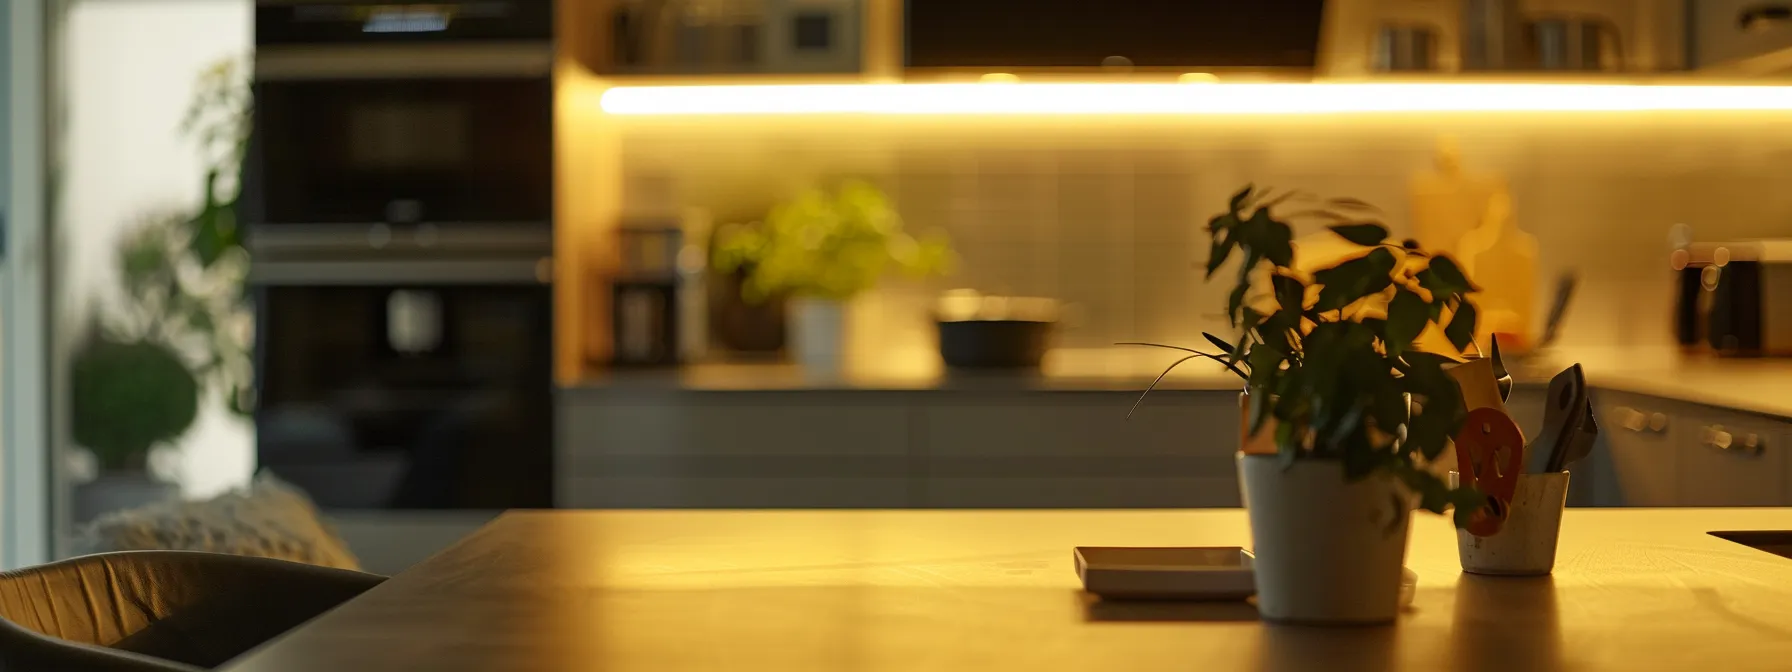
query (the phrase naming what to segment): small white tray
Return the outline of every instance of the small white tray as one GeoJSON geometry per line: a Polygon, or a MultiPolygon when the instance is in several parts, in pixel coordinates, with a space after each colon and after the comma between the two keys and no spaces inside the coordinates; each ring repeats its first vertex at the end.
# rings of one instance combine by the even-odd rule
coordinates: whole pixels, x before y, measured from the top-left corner
{"type": "Polygon", "coordinates": [[[1255,593],[1253,565],[1254,555],[1240,547],[1076,547],[1074,553],[1076,569],[1086,591],[1104,598],[1131,599],[1229,601],[1244,600],[1255,593]]]}

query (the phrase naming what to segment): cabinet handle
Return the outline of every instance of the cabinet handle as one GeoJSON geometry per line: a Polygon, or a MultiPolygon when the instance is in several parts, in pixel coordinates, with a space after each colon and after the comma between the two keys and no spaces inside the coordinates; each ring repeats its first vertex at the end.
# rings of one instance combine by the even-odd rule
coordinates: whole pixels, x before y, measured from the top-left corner
{"type": "Polygon", "coordinates": [[[1736,434],[1727,430],[1721,425],[1710,425],[1703,430],[1703,439],[1706,446],[1718,450],[1739,452],[1753,456],[1759,456],[1764,453],[1765,445],[1759,434],[1755,433],[1736,434]]]}
{"type": "Polygon", "coordinates": [[[1784,4],[1758,6],[1741,12],[1738,16],[1737,24],[1739,29],[1743,31],[1756,33],[1765,31],[1784,24],[1792,17],[1792,8],[1784,4]]]}
{"type": "Polygon", "coordinates": [[[1629,407],[1615,407],[1610,412],[1618,426],[1633,432],[1646,432],[1656,434],[1662,434],[1666,432],[1669,424],[1669,418],[1663,412],[1647,413],[1629,407]]]}

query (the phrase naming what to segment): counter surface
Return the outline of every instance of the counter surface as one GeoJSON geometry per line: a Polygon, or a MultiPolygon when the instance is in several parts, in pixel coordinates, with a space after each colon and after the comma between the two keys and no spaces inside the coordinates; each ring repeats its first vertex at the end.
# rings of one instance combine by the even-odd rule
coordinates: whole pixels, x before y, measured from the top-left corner
{"type": "MultiPolygon", "coordinates": [[[[889,363],[857,367],[840,376],[811,377],[792,364],[699,364],[676,369],[627,371],[603,374],[567,389],[634,393],[674,391],[723,392],[780,391],[1142,391],[1178,356],[1171,351],[1056,351],[1039,373],[976,372],[946,373],[935,363],[889,363]]],[[[1512,365],[1520,387],[1546,387],[1548,378],[1570,363],[1581,362],[1592,386],[1792,420],[1792,359],[1729,359],[1681,354],[1670,350],[1589,350],[1545,355],[1531,362],[1512,365]]],[[[1188,362],[1163,380],[1160,390],[1240,390],[1241,380],[1218,366],[1205,360],[1188,362]]]]}
{"type": "Polygon", "coordinates": [[[1444,518],[1423,515],[1415,520],[1407,563],[1420,577],[1414,603],[1393,627],[1328,629],[1265,625],[1248,603],[1105,603],[1080,593],[1070,554],[1077,545],[1250,545],[1244,510],[1199,511],[510,512],[443,552],[223,668],[231,672],[435,670],[439,671],[654,670],[1307,670],[1781,670],[1792,657],[1792,561],[1708,535],[1711,530],[1792,530],[1792,510],[1568,510],[1553,577],[1517,579],[1466,576],[1458,571],[1455,532],[1444,518]]]}

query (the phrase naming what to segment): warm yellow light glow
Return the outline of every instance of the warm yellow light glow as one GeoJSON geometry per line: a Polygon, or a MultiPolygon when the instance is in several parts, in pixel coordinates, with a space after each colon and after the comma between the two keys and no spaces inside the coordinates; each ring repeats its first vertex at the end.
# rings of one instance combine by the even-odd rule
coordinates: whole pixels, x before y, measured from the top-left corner
{"type": "Polygon", "coordinates": [[[1430,112],[1792,110],[1792,86],[1409,83],[1351,84],[1224,83],[1214,84],[1123,83],[1096,84],[1018,83],[995,86],[976,83],[904,84],[662,86],[616,87],[602,94],[601,105],[605,112],[621,115],[942,114],[1308,114],[1430,112]]]}

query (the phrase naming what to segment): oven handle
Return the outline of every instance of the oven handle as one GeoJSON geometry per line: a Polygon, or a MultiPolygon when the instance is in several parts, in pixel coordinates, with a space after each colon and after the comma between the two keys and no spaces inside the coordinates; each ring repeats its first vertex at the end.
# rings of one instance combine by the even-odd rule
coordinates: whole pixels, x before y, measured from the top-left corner
{"type": "Polygon", "coordinates": [[[529,259],[329,261],[256,261],[251,264],[249,283],[263,286],[424,285],[547,285],[553,282],[553,257],[529,259]]]}
{"type": "Polygon", "coordinates": [[[329,79],[404,79],[427,78],[550,77],[554,59],[553,45],[547,41],[411,45],[341,45],[267,46],[259,48],[255,56],[255,78],[258,82],[329,79]]]}
{"type": "Polygon", "coordinates": [[[429,222],[397,227],[382,223],[344,224],[275,224],[249,225],[245,243],[252,256],[258,259],[299,255],[330,256],[365,254],[379,250],[406,250],[445,253],[459,252],[516,258],[551,255],[554,245],[552,222],[497,222],[477,223],[429,222]]]}

